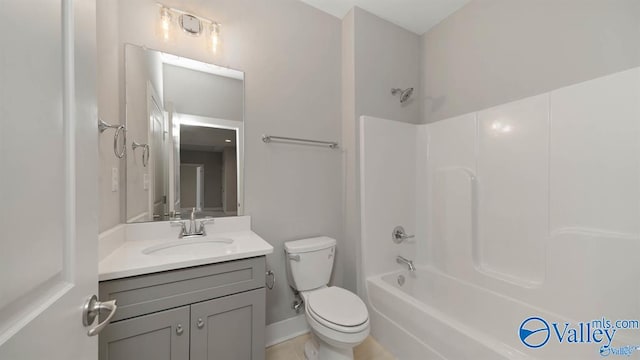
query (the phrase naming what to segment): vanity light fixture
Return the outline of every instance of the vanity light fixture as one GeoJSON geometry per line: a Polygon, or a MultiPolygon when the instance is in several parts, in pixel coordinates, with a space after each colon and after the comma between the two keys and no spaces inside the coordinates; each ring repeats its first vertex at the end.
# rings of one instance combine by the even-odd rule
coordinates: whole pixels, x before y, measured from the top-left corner
{"type": "Polygon", "coordinates": [[[173,35],[172,25],[176,22],[180,29],[190,36],[198,37],[203,36],[207,38],[208,46],[214,55],[218,52],[220,44],[220,24],[214,21],[188,13],[184,11],[159,4],[160,10],[160,34],[164,42],[172,40],[173,35]]]}
{"type": "Polygon", "coordinates": [[[202,33],[203,25],[201,21],[196,17],[192,15],[188,14],[181,14],[178,19],[179,19],[179,24],[183,31],[190,35],[194,36],[198,36],[202,33]]]}
{"type": "Polygon", "coordinates": [[[227,143],[231,143],[231,140],[229,139],[225,139],[226,144],[227,143]]]}

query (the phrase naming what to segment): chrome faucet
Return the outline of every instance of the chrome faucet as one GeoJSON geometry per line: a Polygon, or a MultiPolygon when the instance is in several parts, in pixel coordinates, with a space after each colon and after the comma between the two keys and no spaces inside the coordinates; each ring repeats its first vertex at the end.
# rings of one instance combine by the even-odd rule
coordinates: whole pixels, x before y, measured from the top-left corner
{"type": "Polygon", "coordinates": [[[196,220],[195,216],[196,212],[196,208],[194,207],[191,212],[189,226],[189,231],[192,235],[195,232],[196,228],[196,220]]]}
{"type": "Polygon", "coordinates": [[[178,238],[191,237],[201,237],[206,236],[206,231],[205,224],[209,223],[214,221],[214,218],[206,218],[199,221],[199,227],[197,223],[195,216],[196,212],[196,208],[193,208],[190,217],[188,230],[185,222],[181,221],[171,221],[170,224],[172,225],[176,225],[181,227],[181,231],[178,238]]]}
{"type": "Polygon", "coordinates": [[[413,261],[407,259],[401,256],[397,256],[396,261],[396,262],[400,264],[404,264],[408,266],[408,270],[412,272],[415,271],[415,267],[413,263],[413,261]]]}

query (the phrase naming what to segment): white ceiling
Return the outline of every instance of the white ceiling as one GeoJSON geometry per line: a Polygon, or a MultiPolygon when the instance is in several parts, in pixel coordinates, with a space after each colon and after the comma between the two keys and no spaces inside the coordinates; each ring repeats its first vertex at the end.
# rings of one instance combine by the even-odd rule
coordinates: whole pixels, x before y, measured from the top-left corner
{"type": "Polygon", "coordinates": [[[378,16],[419,35],[422,35],[442,20],[457,10],[471,0],[301,0],[301,1],[341,19],[355,6],[359,7],[378,16]]]}

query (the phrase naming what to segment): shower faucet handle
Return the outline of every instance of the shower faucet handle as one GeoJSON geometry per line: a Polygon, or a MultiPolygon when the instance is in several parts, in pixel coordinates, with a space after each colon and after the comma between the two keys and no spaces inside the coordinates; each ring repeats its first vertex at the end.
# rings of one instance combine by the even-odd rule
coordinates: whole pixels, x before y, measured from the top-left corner
{"type": "Polygon", "coordinates": [[[415,238],[415,235],[409,235],[407,234],[402,226],[396,226],[393,230],[392,235],[392,239],[394,243],[399,244],[408,239],[415,238]]]}

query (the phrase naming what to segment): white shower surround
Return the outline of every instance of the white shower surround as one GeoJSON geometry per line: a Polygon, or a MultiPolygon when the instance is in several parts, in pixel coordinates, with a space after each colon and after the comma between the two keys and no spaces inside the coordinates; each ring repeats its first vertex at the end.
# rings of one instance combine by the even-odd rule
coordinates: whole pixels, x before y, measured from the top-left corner
{"type": "MultiPolygon", "coordinates": [[[[597,344],[568,345],[551,343],[539,349],[527,349],[518,338],[519,325],[529,316],[541,316],[550,321],[574,323],[596,319],[640,319],[640,263],[637,259],[640,252],[640,69],[636,68],[485,110],[430,124],[415,125],[368,117],[360,118],[360,142],[363,272],[373,325],[372,334],[401,359],[519,358],[584,359],[600,357],[597,344]],[[413,259],[420,269],[400,288],[394,282],[401,266],[394,261],[397,254],[413,259]],[[415,242],[396,245],[391,240],[391,230],[398,224],[417,234],[415,242]]],[[[640,344],[640,330],[618,330],[613,345],[640,344]]]]}

